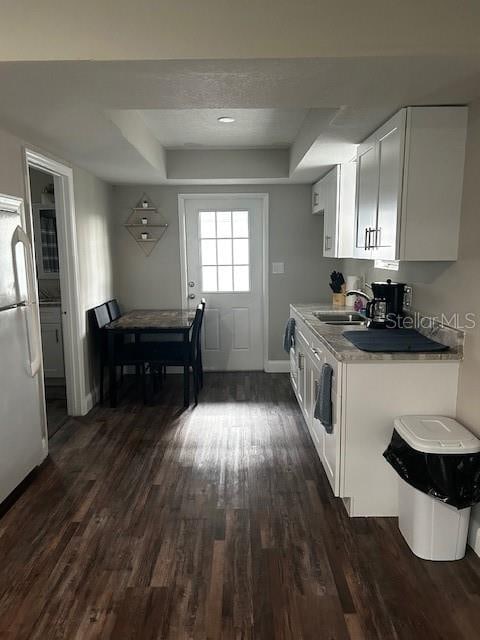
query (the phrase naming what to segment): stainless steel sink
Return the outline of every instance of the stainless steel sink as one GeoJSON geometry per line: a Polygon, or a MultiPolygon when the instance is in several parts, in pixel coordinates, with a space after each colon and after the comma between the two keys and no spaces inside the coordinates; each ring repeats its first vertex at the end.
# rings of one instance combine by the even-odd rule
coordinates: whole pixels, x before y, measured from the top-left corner
{"type": "Polygon", "coordinates": [[[324,311],[326,312],[314,312],[313,315],[319,320],[327,324],[342,325],[362,325],[366,324],[366,320],[365,316],[357,312],[324,311]]]}

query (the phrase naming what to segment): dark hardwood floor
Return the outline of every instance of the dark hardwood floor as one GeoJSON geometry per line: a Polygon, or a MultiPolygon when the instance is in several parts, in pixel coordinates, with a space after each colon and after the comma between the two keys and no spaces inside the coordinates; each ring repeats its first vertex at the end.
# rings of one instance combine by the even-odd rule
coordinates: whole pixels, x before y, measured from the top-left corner
{"type": "Polygon", "coordinates": [[[156,405],[145,407],[132,396],[115,409],[99,407],[82,419],[70,419],[51,441],[51,457],[24,493],[0,521],[0,639],[7,639],[198,639],[365,639],[471,639],[480,637],[480,560],[470,550],[464,560],[453,563],[429,563],[413,557],[397,530],[395,519],[348,519],[339,500],[333,497],[284,374],[208,374],[200,406],[181,412],[181,384],[171,377],[156,405]]]}

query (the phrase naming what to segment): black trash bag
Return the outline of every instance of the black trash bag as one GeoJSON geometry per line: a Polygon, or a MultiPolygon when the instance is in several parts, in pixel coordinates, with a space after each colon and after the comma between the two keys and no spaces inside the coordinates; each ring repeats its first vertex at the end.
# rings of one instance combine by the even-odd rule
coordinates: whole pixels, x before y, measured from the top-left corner
{"type": "Polygon", "coordinates": [[[390,444],[383,455],[403,480],[418,490],[458,509],[466,508],[480,502],[480,453],[458,454],[433,454],[416,451],[394,430],[390,444]]]}

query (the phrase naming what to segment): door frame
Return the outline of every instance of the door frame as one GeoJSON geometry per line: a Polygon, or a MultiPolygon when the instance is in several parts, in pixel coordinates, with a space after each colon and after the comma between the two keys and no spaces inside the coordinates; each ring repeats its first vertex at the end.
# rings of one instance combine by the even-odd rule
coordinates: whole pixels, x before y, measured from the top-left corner
{"type": "Polygon", "coordinates": [[[73,180],[73,169],[64,163],[29,147],[24,147],[24,170],[26,198],[28,202],[27,231],[32,241],[33,252],[35,250],[34,241],[33,217],[29,170],[33,168],[45,171],[53,175],[55,190],[55,203],[57,226],[61,299],[61,310],[67,403],[67,414],[72,415],[83,415],[88,411],[85,384],[85,366],[82,337],[85,333],[85,321],[80,303],[80,275],[77,242],[76,215],[75,210],[73,180]]]}
{"type": "Polygon", "coordinates": [[[263,356],[264,372],[269,369],[268,349],[269,345],[269,284],[268,280],[269,270],[269,193],[237,192],[232,193],[226,192],[215,193],[178,193],[179,234],[181,277],[181,289],[182,309],[188,309],[187,260],[186,225],[186,202],[195,199],[212,199],[220,201],[233,198],[252,199],[261,200],[262,256],[262,289],[263,341],[263,356]]]}

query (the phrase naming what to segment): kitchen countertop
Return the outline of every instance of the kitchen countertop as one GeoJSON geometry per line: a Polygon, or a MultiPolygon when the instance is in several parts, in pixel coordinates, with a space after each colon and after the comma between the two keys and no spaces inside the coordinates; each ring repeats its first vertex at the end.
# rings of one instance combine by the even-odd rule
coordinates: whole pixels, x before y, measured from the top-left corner
{"type": "MultiPolygon", "coordinates": [[[[426,353],[383,353],[362,351],[349,342],[341,333],[352,330],[357,331],[361,330],[368,331],[367,326],[357,325],[330,325],[317,319],[312,313],[321,311],[325,312],[332,311],[353,312],[353,308],[335,307],[331,304],[325,303],[313,304],[292,304],[291,309],[296,312],[307,326],[337,360],[346,362],[373,361],[458,361],[463,359],[463,352],[464,332],[435,321],[427,324],[432,324],[431,328],[416,327],[418,331],[435,341],[448,345],[450,349],[444,352],[426,353]]],[[[423,315],[418,317],[423,319],[428,317],[423,315]]]]}

